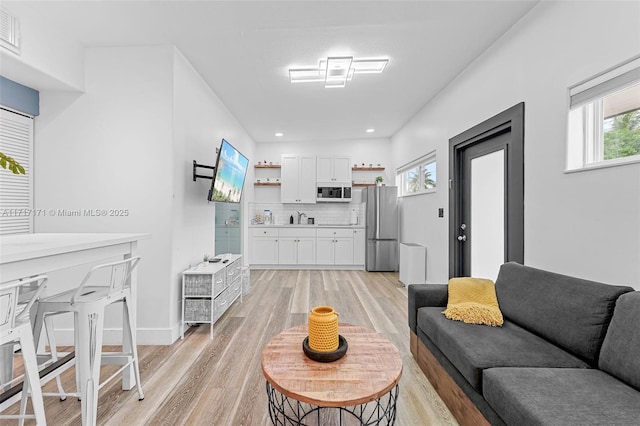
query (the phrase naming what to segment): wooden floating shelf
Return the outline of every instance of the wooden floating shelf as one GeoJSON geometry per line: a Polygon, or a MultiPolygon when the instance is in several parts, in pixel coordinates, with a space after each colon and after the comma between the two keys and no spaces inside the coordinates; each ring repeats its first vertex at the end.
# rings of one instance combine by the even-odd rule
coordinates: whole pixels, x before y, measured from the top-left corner
{"type": "Polygon", "coordinates": [[[352,187],[361,187],[376,186],[376,184],[374,183],[354,183],[353,182],[352,187]]]}
{"type": "Polygon", "coordinates": [[[279,182],[255,182],[254,185],[257,186],[279,186],[282,184],[279,182]]]}
{"type": "Polygon", "coordinates": [[[254,165],[255,168],[275,168],[280,169],[281,167],[281,165],[277,165],[273,164],[275,165],[254,165]]]}
{"type": "Polygon", "coordinates": [[[385,169],[385,167],[352,167],[352,170],[355,171],[384,171],[385,169]]]}

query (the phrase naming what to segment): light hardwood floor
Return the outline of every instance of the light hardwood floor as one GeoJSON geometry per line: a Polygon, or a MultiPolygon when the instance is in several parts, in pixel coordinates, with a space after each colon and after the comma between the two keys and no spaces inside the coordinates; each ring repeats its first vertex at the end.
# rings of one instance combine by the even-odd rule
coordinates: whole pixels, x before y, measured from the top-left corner
{"type": "MultiPolygon", "coordinates": [[[[397,273],[370,273],[362,271],[252,270],[251,275],[251,290],[242,303],[238,300],[214,326],[214,338],[210,341],[208,324],[190,328],[185,337],[170,346],[139,346],[139,352],[145,399],[138,402],[136,391],[121,392],[119,379],[115,379],[102,389],[99,396],[98,424],[106,425],[269,425],[265,385],[260,366],[260,354],[265,344],[282,330],[307,322],[307,313],[316,305],[330,305],[339,313],[341,321],[365,326],[384,335],[397,346],[404,358],[396,425],[453,425],[457,424],[409,353],[409,331],[407,323],[407,291],[399,282],[397,273]]],[[[45,399],[47,422],[51,425],[80,425],[80,404],[74,397],[62,402],[53,396],[45,399]]],[[[66,389],[75,389],[73,368],[61,375],[66,389]]],[[[100,372],[107,378],[115,368],[106,366],[100,372]]],[[[54,391],[54,381],[45,386],[45,390],[54,391]]]]}

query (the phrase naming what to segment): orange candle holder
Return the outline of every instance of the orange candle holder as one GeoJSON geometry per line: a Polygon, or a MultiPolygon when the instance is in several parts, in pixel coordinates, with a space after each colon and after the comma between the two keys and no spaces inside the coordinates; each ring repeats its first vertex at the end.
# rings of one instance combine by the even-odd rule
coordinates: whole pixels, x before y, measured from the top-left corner
{"type": "Polygon", "coordinates": [[[309,347],[313,350],[319,352],[332,352],[337,350],[339,345],[338,322],[339,315],[331,306],[317,306],[312,309],[309,315],[308,326],[308,332],[309,336],[308,341],[309,347]]]}

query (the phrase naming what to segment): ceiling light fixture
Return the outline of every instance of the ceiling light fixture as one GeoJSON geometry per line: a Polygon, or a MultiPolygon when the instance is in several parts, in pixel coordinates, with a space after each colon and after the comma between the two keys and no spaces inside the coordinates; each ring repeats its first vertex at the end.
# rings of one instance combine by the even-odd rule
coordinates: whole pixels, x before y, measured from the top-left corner
{"type": "Polygon", "coordinates": [[[282,137],[283,135],[283,133],[282,132],[279,132],[275,133],[275,136],[278,137],[282,137]]]}
{"type": "Polygon", "coordinates": [[[371,133],[375,132],[375,129],[371,128],[367,129],[366,130],[367,133],[371,133]]]}
{"type": "Polygon", "coordinates": [[[355,59],[352,57],[329,57],[320,60],[317,68],[310,67],[302,68],[289,68],[290,83],[315,82],[325,82],[325,88],[341,88],[346,86],[346,82],[352,80],[354,74],[361,74],[382,73],[390,59],[355,59]]]}

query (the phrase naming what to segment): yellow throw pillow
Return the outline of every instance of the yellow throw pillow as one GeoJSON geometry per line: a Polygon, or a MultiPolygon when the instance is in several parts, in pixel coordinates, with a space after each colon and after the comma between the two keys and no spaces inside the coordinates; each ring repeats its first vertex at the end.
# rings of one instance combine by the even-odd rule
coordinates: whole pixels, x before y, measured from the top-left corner
{"type": "Polygon", "coordinates": [[[443,312],[446,318],[465,322],[471,324],[481,324],[495,326],[502,326],[504,320],[501,312],[499,308],[497,298],[493,281],[486,279],[464,277],[462,278],[453,278],[449,280],[448,289],[448,299],[447,308],[443,312]]]}

